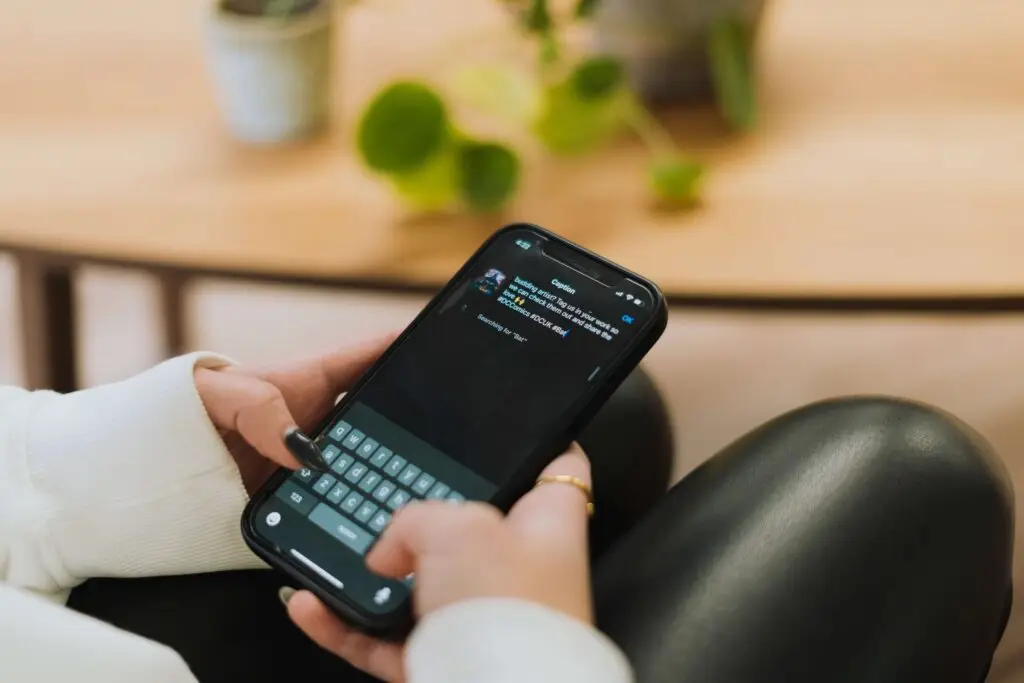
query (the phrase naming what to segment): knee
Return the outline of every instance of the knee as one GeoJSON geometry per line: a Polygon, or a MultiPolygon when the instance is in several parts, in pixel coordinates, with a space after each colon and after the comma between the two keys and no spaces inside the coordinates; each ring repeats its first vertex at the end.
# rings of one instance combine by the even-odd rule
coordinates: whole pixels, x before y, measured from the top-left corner
{"type": "Polygon", "coordinates": [[[815,472],[837,484],[842,483],[842,491],[866,507],[879,508],[880,512],[907,514],[932,528],[942,528],[949,537],[981,534],[1003,546],[1011,540],[1014,499],[1012,486],[1005,466],[980,434],[952,415],[920,403],[889,397],[859,397],[835,399],[815,403],[785,414],[754,433],[763,437],[761,452],[786,457],[780,450],[803,455],[790,465],[815,472]]]}

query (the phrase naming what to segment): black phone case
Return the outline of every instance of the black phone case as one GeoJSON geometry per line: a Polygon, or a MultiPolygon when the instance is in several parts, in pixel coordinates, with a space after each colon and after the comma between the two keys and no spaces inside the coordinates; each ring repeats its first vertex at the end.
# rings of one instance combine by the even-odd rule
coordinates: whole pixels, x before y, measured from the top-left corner
{"type": "MultiPolygon", "coordinates": [[[[558,435],[524,459],[524,466],[489,502],[505,512],[531,488],[545,466],[565,450],[659,339],[667,324],[667,307],[663,295],[654,283],[539,226],[523,223],[506,225],[491,235],[441,289],[329,414],[320,423],[312,435],[318,439],[331,425],[408,336],[412,330],[446,298],[469,270],[477,264],[482,253],[507,232],[527,229],[559,243],[641,284],[650,291],[655,303],[651,318],[619,358],[599,389],[581,404],[573,407],[567,415],[559,416],[566,427],[557,431],[558,435]]],[[[340,598],[338,594],[313,575],[305,572],[257,535],[253,527],[254,513],[292,471],[282,468],[253,496],[242,515],[241,528],[243,539],[256,555],[292,579],[303,588],[311,591],[352,626],[371,635],[388,639],[400,639],[412,628],[413,618],[410,600],[383,615],[373,615],[340,598]]]]}

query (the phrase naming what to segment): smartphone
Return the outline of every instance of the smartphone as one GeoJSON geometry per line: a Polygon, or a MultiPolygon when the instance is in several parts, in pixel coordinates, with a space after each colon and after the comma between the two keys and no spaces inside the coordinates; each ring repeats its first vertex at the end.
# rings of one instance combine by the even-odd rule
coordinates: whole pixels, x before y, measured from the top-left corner
{"type": "Polygon", "coordinates": [[[364,558],[387,527],[396,511],[411,500],[486,501],[505,511],[531,487],[543,468],[563,451],[662,334],[668,318],[663,296],[654,284],[540,227],[520,223],[500,229],[477,251],[311,434],[330,466],[330,473],[281,470],[250,500],[242,519],[243,538],[260,557],[318,596],[352,626],[385,638],[403,633],[412,625],[411,590],[414,577],[396,580],[379,576],[366,569],[364,558]]]}

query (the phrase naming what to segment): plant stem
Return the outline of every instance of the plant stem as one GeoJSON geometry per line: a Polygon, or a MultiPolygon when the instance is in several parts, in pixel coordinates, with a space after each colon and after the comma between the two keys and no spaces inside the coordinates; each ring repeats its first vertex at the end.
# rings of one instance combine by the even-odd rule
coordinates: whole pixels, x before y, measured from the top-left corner
{"type": "Polygon", "coordinates": [[[630,97],[624,112],[624,120],[635,132],[642,141],[656,156],[669,156],[678,153],[677,146],[669,133],[644,105],[633,97],[630,97]]]}

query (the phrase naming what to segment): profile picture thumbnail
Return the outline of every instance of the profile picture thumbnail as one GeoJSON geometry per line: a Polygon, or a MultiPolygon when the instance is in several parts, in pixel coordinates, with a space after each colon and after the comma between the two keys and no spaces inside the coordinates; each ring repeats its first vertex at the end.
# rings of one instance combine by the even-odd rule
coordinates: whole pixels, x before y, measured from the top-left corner
{"type": "Polygon", "coordinates": [[[477,278],[474,282],[478,290],[488,295],[493,295],[501,286],[506,279],[506,275],[501,271],[495,268],[491,268],[483,275],[477,278]]]}

